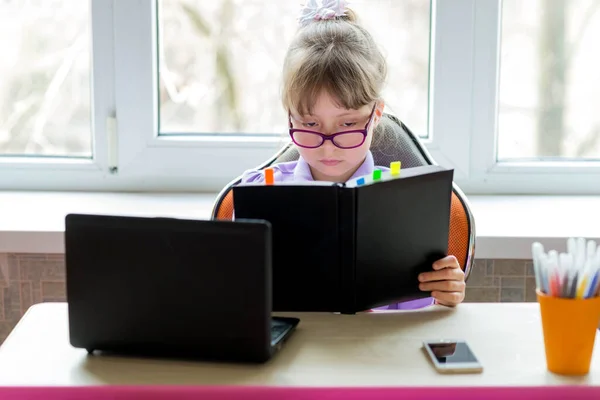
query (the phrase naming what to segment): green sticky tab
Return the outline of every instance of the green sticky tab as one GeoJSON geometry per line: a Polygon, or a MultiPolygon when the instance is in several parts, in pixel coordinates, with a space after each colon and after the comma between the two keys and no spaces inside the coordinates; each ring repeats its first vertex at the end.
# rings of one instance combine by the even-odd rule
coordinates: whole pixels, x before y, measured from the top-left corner
{"type": "Polygon", "coordinates": [[[377,180],[381,179],[381,177],[382,171],[379,169],[375,169],[373,172],[373,180],[377,180]]]}

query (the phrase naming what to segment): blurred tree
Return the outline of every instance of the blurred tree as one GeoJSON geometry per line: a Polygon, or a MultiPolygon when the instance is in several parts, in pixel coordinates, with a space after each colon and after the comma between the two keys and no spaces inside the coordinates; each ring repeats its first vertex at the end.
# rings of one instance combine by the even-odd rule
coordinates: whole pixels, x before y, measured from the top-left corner
{"type": "MultiPolygon", "coordinates": [[[[564,0],[546,0],[542,2],[540,42],[538,48],[540,71],[538,86],[539,104],[537,112],[537,156],[542,157],[560,157],[565,155],[564,145],[566,139],[569,135],[565,123],[565,103],[566,91],[569,68],[582,38],[589,23],[593,18],[600,5],[600,0],[596,0],[585,13],[585,17],[571,43],[567,43],[567,34],[566,17],[573,2],[564,0]]],[[[600,126],[593,126],[587,136],[577,147],[575,157],[582,157],[593,151],[600,140],[600,126]]]]}
{"type": "Polygon", "coordinates": [[[82,3],[74,7],[70,4],[51,5],[32,2],[7,2],[0,5],[0,47],[3,51],[4,57],[0,63],[0,74],[2,78],[0,85],[0,155],[57,156],[91,157],[90,105],[89,48],[89,29],[88,6],[82,3]],[[57,34],[55,28],[64,23],[68,23],[68,28],[57,34]]]}
{"type": "Polygon", "coordinates": [[[227,44],[231,41],[231,25],[235,17],[235,8],[231,0],[221,0],[221,7],[218,20],[213,27],[208,22],[200,13],[197,8],[185,2],[181,2],[180,4],[184,13],[190,21],[196,32],[199,36],[211,39],[214,46],[214,59],[217,76],[217,87],[218,93],[215,105],[214,124],[216,130],[221,131],[223,126],[229,125],[227,121],[232,122],[234,131],[240,131],[242,128],[242,123],[241,114],[239,109],[238,90],[234,74],[232,71],[231,60],[227,44]]]}
{"type": "Polygon", "coordinates": [[[538,48],[540,68],[538,92],[539,92],[539,103],[537,119],[537,156],[542,157],[554,157],[562,155],[562,147],[564,131],[565,93],[566,58],[565,47],[565,22],[566,0],[542,1],[540,42],[538,48]]]}

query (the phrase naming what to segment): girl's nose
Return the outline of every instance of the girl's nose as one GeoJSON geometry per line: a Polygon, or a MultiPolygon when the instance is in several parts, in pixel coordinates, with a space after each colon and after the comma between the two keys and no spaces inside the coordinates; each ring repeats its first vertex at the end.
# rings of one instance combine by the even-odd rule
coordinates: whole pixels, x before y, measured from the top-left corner
{"type": "Polygon", "coordinates": [[[322,146],[321,146],[326,155],[331,154],[335,152],[337,148],[333,143],[331,140],[325,140],[325,141],[322,146]]]}

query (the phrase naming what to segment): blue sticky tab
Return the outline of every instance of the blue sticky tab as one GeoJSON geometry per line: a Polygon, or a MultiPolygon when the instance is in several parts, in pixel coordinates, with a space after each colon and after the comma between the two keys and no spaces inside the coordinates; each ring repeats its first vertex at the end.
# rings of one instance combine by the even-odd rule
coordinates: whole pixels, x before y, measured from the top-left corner
{"type": "Polygon", "coordinates": [[[358,186],[362,185],[366,182],[365,181],[364,177],[360,177],[362,178],[357,179],[356,183],[357,185],[358,186]]]}

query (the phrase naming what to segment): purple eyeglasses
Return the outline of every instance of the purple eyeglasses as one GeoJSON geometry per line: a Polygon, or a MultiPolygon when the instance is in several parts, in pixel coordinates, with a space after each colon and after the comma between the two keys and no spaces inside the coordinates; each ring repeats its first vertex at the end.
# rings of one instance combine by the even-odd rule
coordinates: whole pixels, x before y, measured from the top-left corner
{"type": "Polygon", "coordinates": [[[369,128],[373,118],[377,103],[375,103],[372,110],[367,123],[363,129],[344,131],[329,135],[324,134],[320,132],[293,128],[290,115],[288,115],[289,121],[289,133],[293,141],[297,146],[310,149],[319,148],[326,140],[330,140],[336,147],[343,149],[351,149],[359,147],[364,143],[368,133],[369,128]]]}

